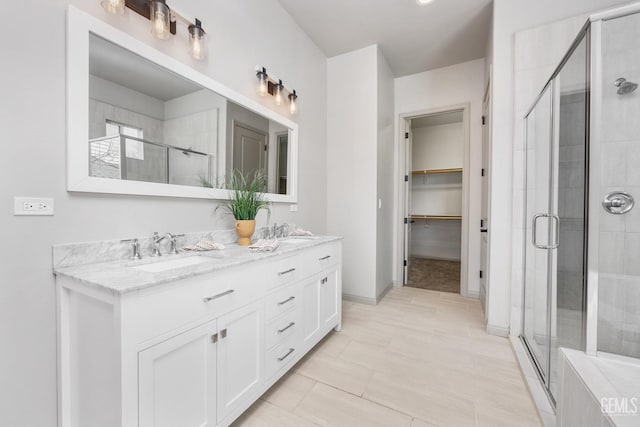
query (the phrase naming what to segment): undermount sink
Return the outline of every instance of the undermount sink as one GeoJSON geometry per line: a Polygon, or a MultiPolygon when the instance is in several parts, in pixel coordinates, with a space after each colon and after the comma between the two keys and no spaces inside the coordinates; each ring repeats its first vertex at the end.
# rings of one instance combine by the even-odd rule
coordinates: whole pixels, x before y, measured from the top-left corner
{"type": "Polygon", "coordinates": [[[208,262],[212,259],[199,256],[191,256],[193,257],[188,257],[163,261],[140,265],[132,267],[138,270],[155,273],[156,272],[161,272],[165,271],[199,264],[208,262]]]}
{"type": "Polygon", "coordinates": [[[290,244],[300,244],[319,239],[317,238],[319,237],[311,236],[291,236],[281,240],[281,243],[290,244]]]}

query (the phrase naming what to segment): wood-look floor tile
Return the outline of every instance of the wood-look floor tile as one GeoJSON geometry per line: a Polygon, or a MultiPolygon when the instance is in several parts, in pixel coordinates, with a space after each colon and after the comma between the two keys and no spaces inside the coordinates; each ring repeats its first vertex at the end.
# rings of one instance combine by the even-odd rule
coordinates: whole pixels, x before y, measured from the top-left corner
{"type": "Polygon", "coordinates": [[[289,411],[284,410],[263,400],[259,400],[231,425],[231,427],[317,427],[317,424],[303,418],[289,411]]]}
{"type": "Polygon", "coordinates": [[[349,393],[360,396],[363,392],[373,373],[370,369],[364,367],[339,358],[330,357],[320,352],[316,352],[310,357],[306,358],[302,361],[294,368],[297,373],[322,383],[327,384],[349,393]]]}
{"type": "Polygon", "coordinates": [[[412,417],[334,388],[318,383],[312,389],[294,411],[298,415],[321,426],[342,427],[411,427],[412,417]]]}
{"type": "Polygon", "coordinates": [[[309,378],[293,372],[287,374],[269,389],[262,397],[266,401],[288,411],[293,411],[300,402],[316,382],[309,378]]]}

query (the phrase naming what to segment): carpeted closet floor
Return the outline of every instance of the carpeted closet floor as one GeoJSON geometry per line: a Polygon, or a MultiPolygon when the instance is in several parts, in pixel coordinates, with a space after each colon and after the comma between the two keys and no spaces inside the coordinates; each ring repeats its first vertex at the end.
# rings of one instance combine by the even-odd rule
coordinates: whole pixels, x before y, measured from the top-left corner
{"type": "Polygon", "coordinates": [[[450,261],[411,257],[409,268],[409,278],[407,286],[417,288],[456,293],[460,293],[460,269],[461,263],[458,261],[450,261]]]}

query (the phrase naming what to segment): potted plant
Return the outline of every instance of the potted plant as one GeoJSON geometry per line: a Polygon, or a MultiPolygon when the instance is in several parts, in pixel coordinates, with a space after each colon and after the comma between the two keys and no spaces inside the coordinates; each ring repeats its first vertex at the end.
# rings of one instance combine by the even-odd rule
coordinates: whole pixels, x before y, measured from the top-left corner
{"type": "Polygon", "coordinates": [[[236,220],[235,228],[238,236],[238,245],[247,246],[252,244],[251,237],[255,230],[255,218],[257,214],[261,209],[266,209],[270,215],[269,202],[264,199],[264,191],[267,182],[263,171],[252,173],[247,176],[243,175],[240,171],[234,170],[227,180],[227,188],[230,194],[230,199],[217,207],[227,210],[236,220]]]}

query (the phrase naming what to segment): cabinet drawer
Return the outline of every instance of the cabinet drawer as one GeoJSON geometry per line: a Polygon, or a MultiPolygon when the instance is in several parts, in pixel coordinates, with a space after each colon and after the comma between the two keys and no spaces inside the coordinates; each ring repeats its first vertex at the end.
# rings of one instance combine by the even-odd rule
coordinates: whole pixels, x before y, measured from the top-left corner
{"type": "Polygon", "coordinates": [[[137,320],[137,337],[139,342],[175,329],[186,324],[210,317],[222,315],[262,297],[266,296],[266,285],[264,277],[264,265],[255,265],[249,270],[232,269],[178,281],[169,285],[158,286],[150,289],[141,291],[138,295],[138,306],[135,311],[135,316],[137,320]]]}
{"type": "Polygon", "coordinates": [[[266,348],[268,349],[273,347],[273,346],[281,344],[293,336],[298,336],[298,330],[300,327],[300,321],[299,310],[295,309],[285,314],[278,318],[267,323],[266,332],[266,348]]]}
{"type": "Polygon", "coordinates": [[[267,287],[270,289],[289,283],[298,279],[304,277],[302,257],[299,255],[294,255],[286,258],[270,262],[267,267],[267,287]]]}
{"type": "Polygon", "coordinates": [[[325,269],[340,262],[341,255],[338,241],[331,243],[322,245],[309,249],[308,253],[304,253],[304,258],[305,268],[313,274],[325,269]]]}
{"type": "Polygon", "coordinates": [[[290,285],[289,285],[282,289],[272,293],[267,297],[266,304],[266,317],[267,321],[275,318],[280,315],[297,307],[299,303],[299,286],[295,283],[290,285]]]}
{"type": "Polygon", "coordinates": [[[295,340],[295,335],[282,344],[273,348],[267,352],[266,369],[266,377],[270,378],[279,371],[286,367],[291,366],[292,361],[297,358],[300,350],[298,347],[298,341],[295,340]]]}

